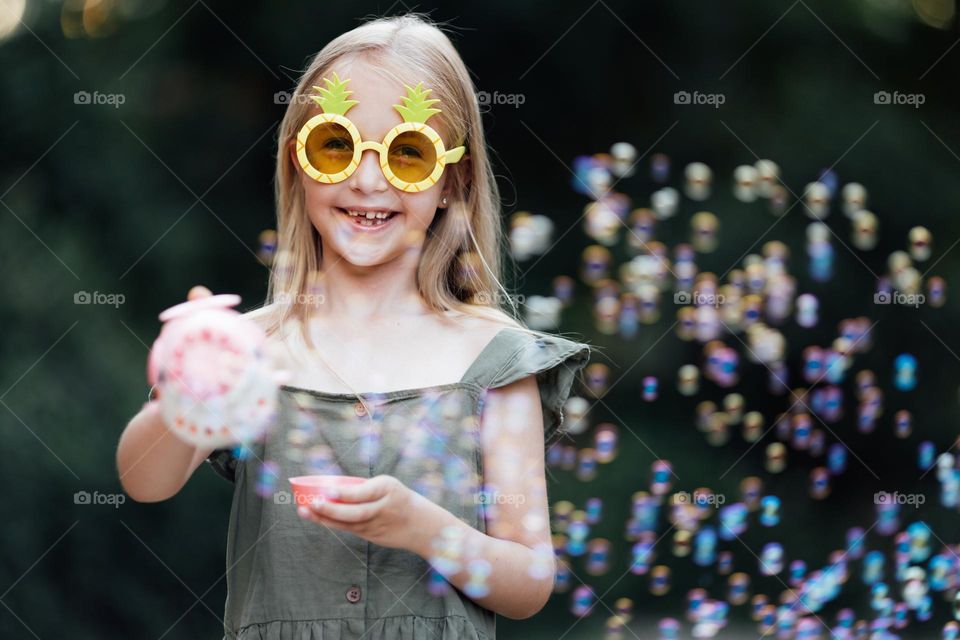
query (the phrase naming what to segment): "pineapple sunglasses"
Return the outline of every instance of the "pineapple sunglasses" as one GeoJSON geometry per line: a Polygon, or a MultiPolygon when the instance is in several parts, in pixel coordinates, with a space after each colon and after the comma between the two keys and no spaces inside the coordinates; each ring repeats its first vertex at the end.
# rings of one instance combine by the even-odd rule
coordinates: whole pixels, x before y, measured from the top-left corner
{"type": "Polygon", "coordinates": [[[297,136],[296,150],[299,163],[307,175],[320,183],[338,183],[348,178],[359,166],[363,151],[370,149],[379,153],[380,168],[390,184],[406,192],[420,192],[433,186],[439,179],[446,165],[459,162],[465,151],[464,145],[446,150],[438,133],[425,122],[441,110],[431,107],[440,100],[427,97],[432,89],[423,89],[422,82],[413,87],[403,84],[407,92],[402,105],[393,105],[404,121],[389,130],[382,141],[362,141],[359,130],[345,115],[358,101],[349,99],[350,90],[346,88],[349,79],[341,80],[335,72],[332,79],[322,78],[326,87],[312,87],[320,94],[309,97],[324,110],[304,123],[297,136]]]}

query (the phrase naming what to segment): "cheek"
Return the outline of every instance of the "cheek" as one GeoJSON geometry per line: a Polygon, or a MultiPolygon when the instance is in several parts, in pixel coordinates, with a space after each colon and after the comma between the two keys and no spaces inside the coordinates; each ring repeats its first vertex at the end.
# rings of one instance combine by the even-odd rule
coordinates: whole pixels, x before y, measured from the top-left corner
{"type": "Polygon", "coordinates": [[[309,205],[315,205],[325,206],[332,202],[337,186],[318,182],[313,180],[308,177],[302,176],[301,183],[304,190],[305,202],[309,205]]]}
{"type": "Polygon", "coordinates": [[[435,216],[438,212],[439,197],[432,193],[419,193],[415,194],[404,194],[402,197],[403,207],[408,219],[408,223],[414,225],[418,228],[426,229],[432,222],[435,216]]]}
{"type": "Polygon", "coordinates": [[[424,202],[411,203],[405,204],[404,209],[408,218],[408,224],[415,226],[416,228],[425,230],[430,226],[437,212],[435,204],[430,201],[422,201],[424,202]]]}
{"type": "Polygon", "coordinates": [[[308,178],[301,181],[304,192],[304,203],[308,217],[315,222],[323,218],[335,201],[338,185],[330,185],[317,182],[308,178]]]}

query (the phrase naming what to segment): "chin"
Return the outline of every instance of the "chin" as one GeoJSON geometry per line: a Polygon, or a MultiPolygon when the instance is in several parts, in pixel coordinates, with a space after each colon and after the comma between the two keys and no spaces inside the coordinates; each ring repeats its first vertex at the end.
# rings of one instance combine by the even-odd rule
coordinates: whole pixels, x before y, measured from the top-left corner
{"type": "Polygon", "coordinates": [[[331,247],[337,258],[355,267],[372,267],[387,263],[397,256],[399,252],[395,250],[394,243],[379,246],[371,242],[365,242],[361,245],[343,246],[343,243],[336,243],[331,247]]]}

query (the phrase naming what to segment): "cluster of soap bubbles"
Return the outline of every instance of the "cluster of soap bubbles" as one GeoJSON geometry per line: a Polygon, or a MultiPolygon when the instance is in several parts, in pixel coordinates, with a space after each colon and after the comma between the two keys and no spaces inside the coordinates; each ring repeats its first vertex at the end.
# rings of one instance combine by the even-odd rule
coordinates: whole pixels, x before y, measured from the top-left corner
{"type": "MultiPolygon", "coordinates": [[[[828,311],[821,296],[800,286],[800,275],[790,270],[791,252],[786,243],[771,239],[720,275],[701,269],[697,257],[714,253],[720,245],[722,220],[707,204],[717,187],[713,170],[702,162],[688,163],[679,173],[680,185],[671,186],[672,160],[662,152],[651,156],[647,170],[655,187],[640,207],[615,187],[638,173],[637,151],[631,144],[618,142],[606,153],[575,158],[572,189],[589,199],[582,212],[582,230],[591,243],[581,249],[577,277],[554,276],[548,294],[527,296],[521,305],[531,328],[549,330],[559,327],[561,313],[573,305],[578,284],[590,287],[593,325],[597,333],[632,341],[644,327],[675,318],[675,338],[699,347],[700,363],[678,363],[675,381],[644,375],[638,396],[653,403],[673,387],[682,397],[695,398],[705,387],[722,389],[722,399],[696,402],[692,423],[710,447],[726,446],[737,433],[751,449],[757,444],[766,474],[782,474],[795,458],[816,461],[807,478],[810,499],[827,500],[837,479],[848,470],[850,450],[832,435],[849,412],[860,434],[873,434],[890,419],[884,385],[906,393],[918,387],[918,356],[902,352],[882,375],[856,364],[873,347],[875,322],[866,316],[841,318],[830,343],[791,348],[783,328],[791,322],[803,330],[819,327],[828,311]],[[766,415],[737,391],[749,369],[764,372],[766,392],[787,403],[781,414],[766,415]],[[689,209],[684,241],[669,246],[658,239],[658,231],[689,209]],[[798,356],[800,367],[792,371],[787,361],[798,356]]],[[[632,637],[627,627],[633,617],[634,600],[623,596],[602,607],[590,578],[624,572],[644,577],[651,596],[661,597],[678,588],[662,548],[724,578],[726,593],[710,595],[704,588],[689,588],[684,616],[662,618],[656,630],[662,640],[684,637],[711,638],[727,627],[732,607],[746,607],[760,634],[787,638],[894,639],[898,630],[932,619],[934,599],[951,601],[960,621],[960,544],[940,541],[917,515],[917,496],[875,498],[876,521],[869,530],[856,525],[846,530],[843,547],[831,552],[822,566],[810,568],[776,540],[763,543],[751,570],[738,570],[728,545],[754,528],[768,530],[781,526],[789,511],[758,475],[742,478],[735,499],[701,486],[688,493],[674,486],[674,464],[667,460],[654,460],[646,488],[633,493],[622,533],[630,548],[625,567],[611,561],[616,542],[595,534],[608,505],[595,496],[578,505],[563,499],[551,505],[552,547],[538,548],[528,572],[535,579],[550,578],[556,560],[555,593],[569,594],[570,613],[579,618],[608,614],[603,635],[610,640],[632,637]],[[831,625],[819,614],[856,580],[870,587],[870,612],[840,609],[831,625]],[[776,600],[756,591],[755,582],[773,577],[786,587],[776,600]],[[867,547],[868,536],[893,537],[893,555],[867,547]]],[[[877,248],[881,218],[868,208],[868,189],[855,181],[841,185],[836,172],[827,169],[795,194],[781,180],[780,167],[770,159],[734,168],[731,193],[737,201],[778,218],[797,208],[809,219],[803,241],[805,276],[814,283],[830,282],[847,250],[870,251],[877,248]],[[827,221],[836,207],[849,222],[847,237],[836,234],[827,221]]],[[[571,435],[590,434],[576,444],[563,440],[547,449],[546,463],[588,484],[619,458],[621,432],[616,424],[588,420],[594,399],[603,398],[614,382],[610,366],[596,362],[584,369],[582,394],[574,393],[564,407],[564,426],[571,435]]],[[[919,266],[932,257],[932,233],[922,225],[911,228],[901,249],[890,253],[873,292],[873,304],[942,307],[946,299],[946,281],[919,266]]],[[[487,595],[491,566],[467,550],[454,527],[432,542],[430,590],[440,596],[450,588],[445,577],[463,570],[470,576],[465,591],[471,598],[487,595]]],[[[449,487],[468,492],[474,479],[446,459],[443,443],[428,430],[411,434],[405,445],[405,458],[435,461],[416,490],[431,497],[449,487]]],[[[555,228],[548,216],[520,210],[509,219],[509,248],[516,261],[532,262],[552,248],[555,228]]],[[[933,473],[940,485],[939,506],[960,512],[960,461],[948,452],[938,454],[935,442],[923,441],[916,450],[916,468],[933,473]]],[[[329,447],[310,445],[315,424],[307,413],[288,434],[291,454],[312,473],[340,473],[329,447]]],[[[292,273],[290,257],[278,252],[275,231],[261,233],[258,257],[283,277],[292,273]]],[[[892,436],[905,441],[914,433],[914,415],[894,406],[892,436]]],[[[258,490],[267,496],[276,489],[277,464],[268,460],[258,477],[258,490]]],[[[483,267],[475,253],[463,254],[458,280],[469,283],[483,267]]],[[[940,630],[942,640],[960,640],[960,623],[950,620],[940,630]]],[[[381,450],[380,434],[371,432],[363,445],[369,458],[381,450]]],[[[547,525],[528,513],[523,526],[535,531],[547,525]]],[[[310,291],[322,296],[322,281],[313,278],[310,291]]]]}
{"type": "MultiPolygon", "coordinates": [[[[718,248],[722,221],[705,206],[715,187],[713,170],[697,161],[683,168],[680,188],[670,186],[671,159],[660,153],[649,160],[649,178],[657,185],[646,206],[635,207],[615,186],[636,173],[638,155],[631,145],[619,142],[609,152],[575,158],[572,188],[589,199],[583,210],[583,232],[593,243],[582,249],[578,277],[592,292],[593,326],[598,333],[631,341],[643,327],[676,315],[675,337],[702,345],[702,362],[678,367],[675,387],[680,396],[695,397],[705,383],[727,391],[720,403],[705,399],[695,406],[694,425],[712,447],[726,445],[737,428],[748,446],[759,445],[766,473],[782,474],[796,455],[817,463],[809,473],[808,489],[811,500],[828,499],[835,479],[847,471],[849,449],[833,434],[850,411],[860,434],[873,433],[886,415],[884,386],[888,380],[900,392],[917,387],[919,359],[909,352],[896,357],[885,377],[857,366],[858,358],[872,349],[876,322],[865,315],[840,319],[831,343],[802,347],[798,372],[787,366],[794,355],[783,328],[792,321],[803,330],[820,326],[825,310],[820,296],[799,286],[800,278],[789,270],[790,251],[785,243],[772,239],[721,276],[699,269],[697,258],[718,248]],[[748,367],[765,372],[767,392],[788,404],[781,414],[769,416],[750,406],[738,389],[748,367]],[[687,240],[671,247],[658,240],[657,230],[684,210],[687,201],[694,203],[687,240]]],[[[625,639],[634,603],[626,597],[601,607],[590,579],[613,571],[647,577],[650,594],[660,597],[673,589],[671,568],[659,554],[669,532],[671,553],[727,577],[727,592],[714,601],[703,588],[689,589],[685,617],[663,618],[658,627],[659,639],[680,638],[684,619],[693,638],[715,637],[728,623],[730,608],[746,604],[759,634],[788,638],[896,639],[898,630],[931,620],[935,598],[953,603],[953,616],[960,621],[960,544],[937,539],[923,519],[900,523],[904,511],[916,519],[916,497],[875,499],[877,521],[869,530],[855,525],[846,531],[844,547],[830,553],[824,566],[811,569],[776,540],[761,545],[754,571],[734,571],[733,553],[721,548],[754,527],[773,528],[782,525],[784,501],[765,490],[762,477],[743,477],[736,502],[704,486],[688,492],[675,490],[672,462],[655,460],[646,489],[634,492],[623,531],[630,548],[626,567],[610,563],[611,541],[591,533],[600,524],[601,498],[594,497],[581,507],[564,499],[553,504],[551,524],[559,567],[554,592],[569,594],[570,612],[578,618],[609,613],[604,638],[625,639]],[[871,611],[839,610],[832,626],[816,614],[857,579],[872,589],[871,611]],[[775,577],[787,587],[776,600],[752,591],[752,575],[775,577]],[[870,535],[894,538],[893,556],[866,546],[870,535]]],[[[879,216],[867,209],[868,192],[860,183],[840,184],[835,171],[825,170],[796,195],[781,182],[779,166],[768,159],[733,171],[733,196],[741,203],[761,203],[772,216],[783,216],[796,206],[810,219],[805,236],[806,278],[818,284],[834,277],[839,246],[867,252],[878,245],[879,216]],[[825,221],[837,204],[849,222],[849,241],[838,236],[825,221]]],[[[557,442],[547,452],[547,466],[572,472],[579,481],[591,482],[617,457],[619,430],[613,423],[589,424],[590,398],[602,398],[612,386],[610,367],[594,362],[584,372],[583,395],[572,395],[564,409],[571,435],[591,433],[586,442],[557,442]]],[[[942,307],[947,283],[915,266],[931,257],[932,235],[924,226],[909,231],[904,248],[888,255],[886,272],[877,279],[873,303],[942,307]]],[[[941,506],[960,512],[960,462],[926,440],[915,450],[920,471],[936,470],[941,506]]],[[[552,291],[557,310],[570,306],[575,285],[569,276],[556,276],[552,291]]],[[[893,412],[893,437],[909,439],[915,424],[910,410],[893,412]]],[[[665,391],[655,375],[643,377],[639,397],[649,403],[665,391]]],[[[940,629],[943,640],[960,638],[960,624],[951,620],[940,629]]]]}

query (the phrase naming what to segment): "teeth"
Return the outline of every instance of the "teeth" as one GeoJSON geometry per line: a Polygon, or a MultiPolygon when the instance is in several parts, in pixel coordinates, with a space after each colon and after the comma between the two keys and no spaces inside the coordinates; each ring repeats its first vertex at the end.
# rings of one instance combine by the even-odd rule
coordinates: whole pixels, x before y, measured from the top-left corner
{"type": "Polygon", "coordinates": [[[365,217],[368,219],[372,219],[376,218],[380,219],[384,219],[390,216],[392,213],[384,212],[363,211],[345,210],[352,217],[365,217]]]}
{"type": "Polygon", "coordinates": [[[352,210],[344,210],[351,218],[356,218],[357,223],[363,226],[380,226],[386,223],[387,219],[393,214],[389,212],[360,211],[352,210]]]}

